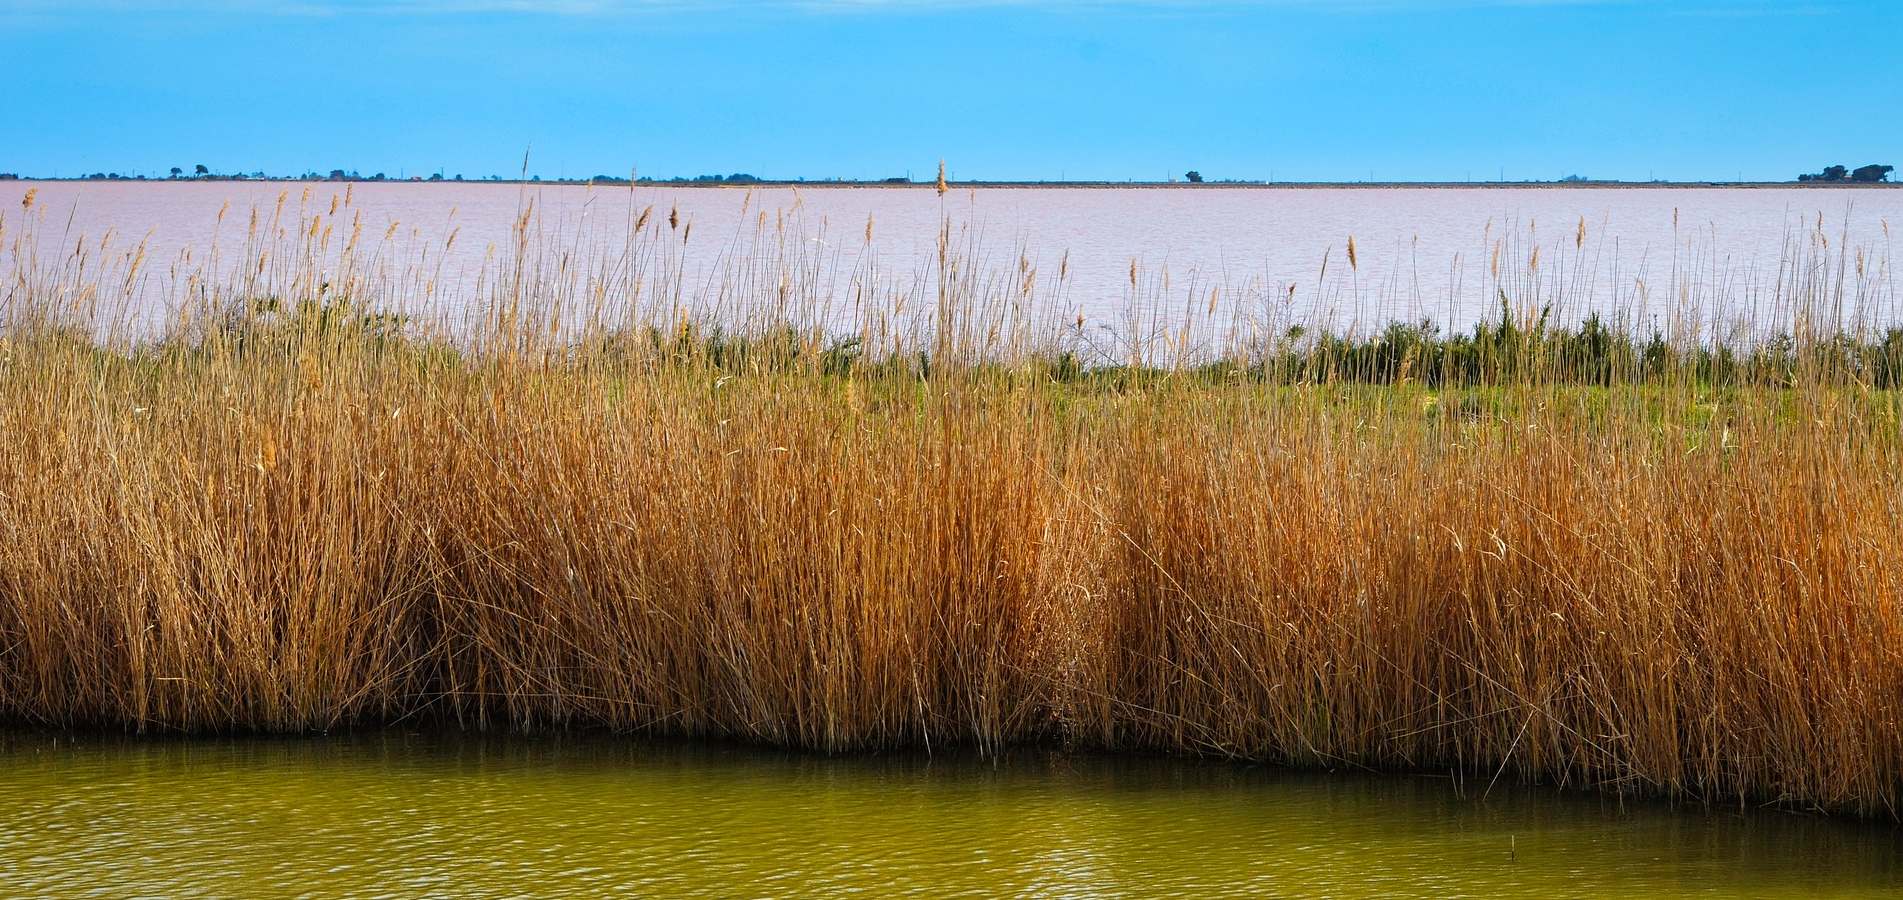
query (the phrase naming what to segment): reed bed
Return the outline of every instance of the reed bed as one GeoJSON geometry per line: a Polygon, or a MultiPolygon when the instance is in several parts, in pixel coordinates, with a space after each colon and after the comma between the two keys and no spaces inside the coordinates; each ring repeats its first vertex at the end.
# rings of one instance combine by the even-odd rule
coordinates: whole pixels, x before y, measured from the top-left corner
{"type": "Polygon", "coordinates": [[[1903,784],[1903,405],[1896,388],[1903,341],[1848,312],[1892,301],[1886,248],[1864,255],[1799,234],[1746,332],[1697,326],[1660,334],[1552,310],[1569,277],[1509,246],[1487,278],[1502,312],[1453,337],[1416,325],[1359,334],[1221,314],[1196,286],[1192,319],[1093,343],[1054,301],[1063,281],[1020,259],[992,266],[947,222],[936,257],[894,279],[867,262],[837,278],[764,214],[749,247],[698,300],[670,252],[691,222],[643,212],[619,250],[588,256],[537,234],[531,207],[473,296],[453,298],[384,265],[343,207],[255,213],[235,266],[170,270],[163,321],[141,332],[125,308],[153,275],[137,249],[102,261],[85,245],[44,258],[32,208],[15,215],[0,337],[0,719],[149,731],[309,731],[425,720],[475,729],[603,728],[723,736],[822,750],[1046,741],[1335,767],[1414,770],[1893,817],[1903,784]]]}

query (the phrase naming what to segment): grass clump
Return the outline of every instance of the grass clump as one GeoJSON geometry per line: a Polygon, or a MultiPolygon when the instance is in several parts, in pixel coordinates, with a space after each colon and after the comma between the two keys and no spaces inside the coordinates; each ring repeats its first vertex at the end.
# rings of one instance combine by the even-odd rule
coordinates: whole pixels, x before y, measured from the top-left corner
{"type": "Polygon", "coordinates": [[[840,319],[814,313],[831,294],[789,297],[767,278],[721,317],[638,298],[673,295],[625,271],[604,276],[598,302],[538,262],[524,225],[523,246],[443,332],[381,306],[352,243],[327,248],[260,284],[237,277],[138,338],[115,332],[17,245],[0,361],[0,716],[16,721],[160,731],[303,731],[426,719],[488,729],[590,727],[731,736],[823,750],[1044,740],[1337,766],[1511,774],[1598,789],[1891,815],[1903,786],[1903,518],[1895,330],[1870,339],[1792,316],[1786,337],[1732,345],[1630,332],[1593,317],[1566,326],[1513,308],[1452,338],[1424,325],[1354,333],[1276,329],[1274,341],[1216,340],[1202,358],[1147,344],[1112,359],[1013,311],[942,246],[930,307],[903,326],[907,296],[889,295],[840,319]]]}

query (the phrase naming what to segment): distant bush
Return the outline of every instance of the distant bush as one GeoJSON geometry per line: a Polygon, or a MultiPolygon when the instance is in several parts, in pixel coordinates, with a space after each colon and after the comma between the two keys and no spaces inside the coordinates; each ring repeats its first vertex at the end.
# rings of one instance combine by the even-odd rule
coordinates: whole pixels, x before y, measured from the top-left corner
{"type": "Polygon", "coordinates": [[[1875,183],[1887,181],[1889,173],[1894,170],[1894,166],[1879,164],[1870,164],[1858,168],[1852,171],[1841,165],[1828,166],[1818,173],[1799,175],[1798,182],[1807,182],[1841,183],[1846,181],[1858,183],[1875,183]]]}
{"type": "Polygon", "coordinates": [[[1890,172],[1894,170],[1894,166],[1886,165],[1873,164],[1860,167],[1851,173],[1851,181],[1863,183],[1870,183],[1886,181],[1890,172]]]}

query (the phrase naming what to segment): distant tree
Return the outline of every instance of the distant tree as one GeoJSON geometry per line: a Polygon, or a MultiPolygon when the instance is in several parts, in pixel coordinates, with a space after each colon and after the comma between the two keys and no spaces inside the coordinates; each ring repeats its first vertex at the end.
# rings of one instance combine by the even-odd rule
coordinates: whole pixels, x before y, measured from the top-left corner
{"type": "Polygon", "coordinates": [[[1186,180],[1191,183],[1202,183],[1204,178],[1199,171],[1193,170],[1189,170],[1185,175],[1186,180]]]}
{"type": "Polygon", "coordinates": [[[1824,168],[1820,173],[1799,176],[1799,182],[1840,182],[1845,180],[1848,174],[1846,167],[1841,165],[1832,165],[1824,168]]]}
{"type": "Polygon", "coordinates": [[[375,181],[383,181],[387,178],[386,174],[382,172],[378,172],[373,175],[370,180],[375,181]]]}
{"type": "Polygon", "coordinates": [[[195,175],[202,177],[210,174],[208,167],[203,164],[197,164],[195,167],[195,175]]]}
{"type": "Polygon", "coordinates": [[[439,182],[444,180],[444,176],[440,173],[434,173],[430,175],[428,180],[432,182],[439,182]]]}
{"type": "Polygon", "coordinates": [[[1890,165],[1870,164],[1858,168],[1852,172],[1850,177],[1852,181],[1862,183],[1873,183],[1886,181],[1890,172],[1895,168],[1890,165]]]}
{"type": "Polygon", "coordinates": [[[178,178],[183,174],[183,170],[179,167],[175,166],[170,168],[170,176],[173,178],[178,178]]]}

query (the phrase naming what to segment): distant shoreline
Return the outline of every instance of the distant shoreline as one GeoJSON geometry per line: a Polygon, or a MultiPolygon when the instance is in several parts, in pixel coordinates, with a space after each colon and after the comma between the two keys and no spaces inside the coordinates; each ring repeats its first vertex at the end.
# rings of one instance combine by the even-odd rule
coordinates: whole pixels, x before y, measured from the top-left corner
{"type": "MultiPolygon", "coordinates": [[[[1426,189],[1447,190],[1552,189],[1568,190],[1725,189],[1891,189],[1903,187],[1903,182],[1747,182],[1679,181],[1626,182],[1614,181],[1559,182],[1542,181],[1438,182],[1218,182],[1010,181],[948,181],[947,190],[987,189],[1174,190],[1392,190],[1426,189]]],[[[24,177],[0,179],[0,184],[168,184],[292,184],[393,185],[640,188],[745,190],[759,188],[930,190],[937,188],[933,182],[763,180],[748,182],[594,180],[588,179],[504,179],[454,180],[345,178],[341,179],[273,178],[108,178],[24,177]]]]}

